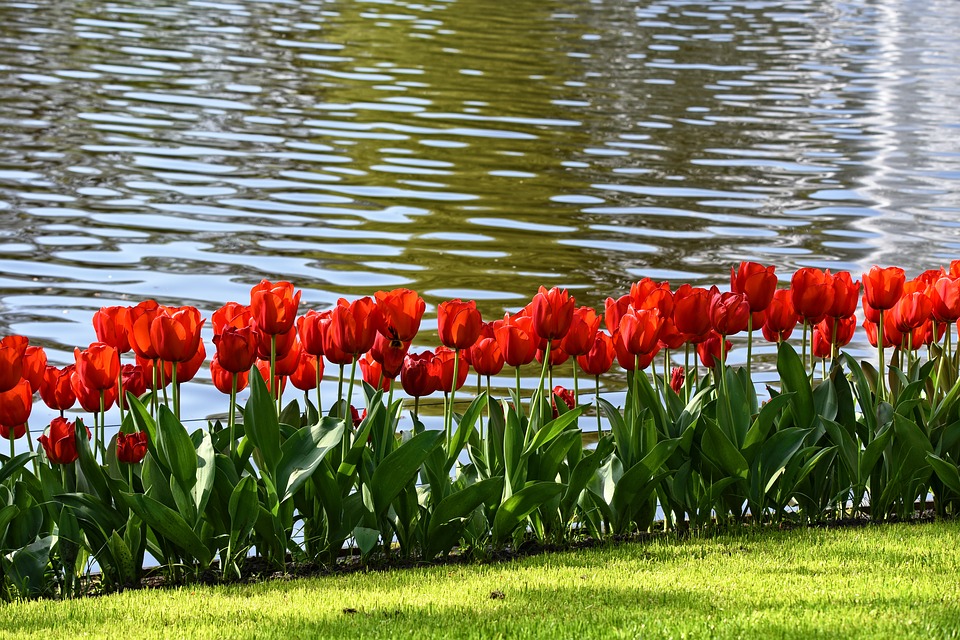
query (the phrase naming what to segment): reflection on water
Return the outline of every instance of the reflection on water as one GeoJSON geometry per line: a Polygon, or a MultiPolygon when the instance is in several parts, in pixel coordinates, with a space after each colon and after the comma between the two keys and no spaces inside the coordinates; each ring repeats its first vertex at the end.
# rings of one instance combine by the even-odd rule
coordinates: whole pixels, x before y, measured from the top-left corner
{"type": "MultiPolygon", "coordinates": [[[[705,284],[726,282],[729,265],[746,258],[774,264],[786,275],[802,265],[858,270],[874,262],[896,263],[913,272],[956,258],[960,239],[960,121],[957,117],[960,5],[948,0],[654,2],[558,0],[377,2],[191,1],[0,1],[0,333],[21,332],[48,347],[55,363],[70,360],[68,348],[94,339],[88,321],[97,307],[153,297],[167,304],[193,303],[208,313],[228,299],[244,300],[260,278],[294,280],[312,307],[398,285],[416,288],[431,305],[456,294],[475,298],[488,318],[523,304],[540,284],[569,286],[583,303],[596,305],[642,276],[705,284]]],[[[204,391],[197,391],[193,408],[202,415],[204,391]]]]}

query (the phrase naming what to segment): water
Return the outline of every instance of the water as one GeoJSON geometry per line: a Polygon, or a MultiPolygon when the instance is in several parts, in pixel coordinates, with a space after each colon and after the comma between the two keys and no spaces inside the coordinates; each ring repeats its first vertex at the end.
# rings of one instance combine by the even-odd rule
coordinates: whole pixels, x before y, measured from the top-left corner
{"type": "MultiPolygon", "coordinates": [[[[150,296],[165,304],[193,304],[207,315],[227,300],[244,300],[260,278],[291,280],[304,289],[304,306],[326,309],[340,296],[353,297],[403,285],[419,290],[429,304],[421,345],[435,345],[435,304],[454,296],[474,298],[490,320],[524,304],[540,285],[569,287],[584,304],[599,306],[643,276],[702,285],[728,283],[729,265],[748,259],[776,265],[785,278],[802,265],[859,271],[875,263],[901,265],[912,274],[958,257],[960,215],[960,84],[959,5],[951,1],[654,2],[559,0],[376,2],[187,2],[0,1],[0,334],[21,333],[47,348],[52,364],[72,362],[72,348],[96,339],[89,321],[100,305],[131,304],[150,296]]],[[[201,418],[225,403],[209,386],[192,384],[184,394],[184,413],[201,418]]],[[[619,389],[617,374],[604,383],[619,389]]]]}

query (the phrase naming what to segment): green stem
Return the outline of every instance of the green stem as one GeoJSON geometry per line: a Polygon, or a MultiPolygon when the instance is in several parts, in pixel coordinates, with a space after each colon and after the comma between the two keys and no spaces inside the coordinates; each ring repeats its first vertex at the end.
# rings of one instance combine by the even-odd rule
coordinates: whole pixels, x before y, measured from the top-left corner
{"type": "Polygon", "coordinates": [[[596,411],[597,424],[598,438],[602,437],[602,431],[601,410],[599,402],[600,396],[600,376],[596,374],[595,379],[595,387],[596,393],[595,397],[596,411]]]}
{"type": "Polygon", "coordinates": [[[281,411],[279,385],[276,380],[276,335],[271,335],[270,369],[270,386],[275,402],[277,415],[279,416],[281,411]]]}
{"type": "Polygon", "coordinates": [[[804,367],[806,374],[807,359],[806,361],[807,339],[807,333],[808,325],[805,317],[803,323],[802,340],[802,344],[801,361],[804,367]]]}
{"type": "Polygon", "coordinates": [[[752,372],[752,355],[753,321],[753,313],[751,311],[748,317],[748,327],[747,329],[748,333],[747,356],[747,368],[748,380],[751,376],[752,372]]]}
{"type": "Polygon", "coordinates": [[[578,366],[576,362],[574,362],[572,367],[573,371],[573,383],[574,389],[575,406],[579,406],[579,400],[578,377],[578,366]]]}
{"type": "Polygon", "coordinates": [[[447,446],[449,447],[452,441],[453,415],[459,368],[459,348],[454,350],[455,358],[454,357],[453,377],[450,395],[450,401],[445,414],[445,429],[447,446]]]}
{"type": "Polygon", "coordinates": [[[418,421],[419,410],[420,396],[415,396],[414,399],[414,418],[418,421]]]}
{"type": "MultiPolygon", "coordinates": [[[[517,402],[521,401],[520,400],[521,386],[521,375],[520,366],[515,367],[516,390],[516,394],[517,402]]],[[[516,407],[518,413],[522,412],[522,407],[516,407]]]]}
{"type": "Polygon", "coordinates": [[[124,414],[124,407],[123,409],[124,400],[122,378],[122,364],[120,364],[120,355],[118,350],[117,360],[120,365],[117,378],[118,396],[117,398],[120,416],[120,423],[123,424],[124,414]]]}
{"type": "Polygon", "coordinates": [[[15,444],[14,431],[12,428],[9,433],[9,438],[10,460],[12,460],[15,456],[15,444]]]}
{"type": "MultiPolygon", "coordinates": [[[[337,408],[338,412],[343,410],[343,383],[344,377],[345,365],[340,364],[339,369],[338,387],[337,400],[337,408]]],[[[338,417],[344,417],[341,413],[338,417]]]]}
{"type": "Polygon", "coordinates": [[[878,375],[879,379],[879,388],[878,401],[883,401],[886,396],[885,373],[884,359],[883,336],[884,335],[883,322],[884,317],[883,310],[879,310],[879,319],[877,337],[877,343],[879,363],[878,375]]]}
{"type": "Polygon", "coordinates": [[[321,398],[321,384],[320,361],[321,356],[317,356],[317,364],[315,368],[316,380],[316,393],[317,407],[318,417],[323,415],[322,409],[321,398]]]}
{"type": "Polygon", "coordinates": [[[684,395],[685,403],[689,403],[691,383],[690,368],[690,354],[691,346],[689,342],[685,343],[684,358],[684,372],[685,376],[684,387],[684,395]]]}
{"type": "Polygon", "coordinates": [[[180,393],[178,379],[178,362],[172,362],[172,388],[174,408],[174,414],[178,421],[180,421],[180,393]]]}
{"type": "Polygon", "coordinates": [[[106,450],[105,427],[105,390],[100,390],[100,442],[102,458],[102,462],[106,463],[106,450]]]}
{"type": "Polygon", "coordinates": [[[537,387],[532,395],[535,400],[531,400],[531,406],[530,410],[531,418],[531,423],[536,425],[538,429],[540,425],[540,419],[534,420],[535,415],[539,418],[543,396],[543,387],[550,359],[551,342],[548,339],[540,375],[537,387]]]}
{"type": "MultiPolygon", "coordinates": [[[[487,404],[487,425],[486,430],[487,438],[489,438],[489,434],[491,417],[490,403],[489,400],[492,396],[491,387],[491,376],[487,375],[486,378],[487,404]]],[[[481,430],[480,437],[481,442],[483,442],[484,434],[481,430]]]]}
{"type": "Polygon", "coordinates": [[[229,450],[231,459],[233,458],[236,450],[235,445],[235,418],[236,406],[237,384],[237,373],[232,373],[231,391],[230,400],[228,424],[229,428],[229,450]]]}
{"type": "Polygon", "coordinates": [[[353,390],[358,358],[355,356],[352,363],[346,405],[344,412],[343,453],[345,459],[350,443],[350,436],[352,429],[352,410],[351,412],[353,390]]]}

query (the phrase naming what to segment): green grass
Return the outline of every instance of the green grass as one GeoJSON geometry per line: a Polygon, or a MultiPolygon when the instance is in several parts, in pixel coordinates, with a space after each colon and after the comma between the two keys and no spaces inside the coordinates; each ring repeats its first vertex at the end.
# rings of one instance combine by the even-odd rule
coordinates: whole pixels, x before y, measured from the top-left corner
{"type": "Polygon", "coordinates": [[[874,526],[856,529],[749,532],[682,541],[665,539],[650,543],[543,555],[495,565],[447,566],[260,583],[252,586],[188,587],[172,590],[139,591],[67,602],[46,601],[0,605],[0,637],[223,638],[524,638],[799,637],[960,637],[960,521],[929,524],[874,526]]]}

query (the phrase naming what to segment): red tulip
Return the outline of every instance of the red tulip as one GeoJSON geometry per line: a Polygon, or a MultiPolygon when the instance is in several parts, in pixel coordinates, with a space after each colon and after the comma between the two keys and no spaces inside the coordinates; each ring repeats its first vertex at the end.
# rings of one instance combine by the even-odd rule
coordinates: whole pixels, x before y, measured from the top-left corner
{"type": "Polygon", "coordinates": [[[427,351],[420,354],[408,354],[405,359],[400,376],[402,386],[405,393],[416,398],[427,396],[440,389],[440,381],[436,371],[432,364],[434,356],[433,352],[427,351]]]}
{"type": "Polygon", "coordinates": [[[573,318],[568,331],[560,346],[564,351],[573,356],[584,355],[592,346],[601,322],[601,318],[592,307],[577,307],[573,313],[573,318]]]}
{"type": "Polygon", "coordinates": [[[590,349],[587,353],[576,358],[577,362],[583,371],[589,375],[598,376],[607,373],[612,365],[612,363],[616,356],[616,353],[612,337],[608,334],[601,331],[595,337],[594,342],[590,349]]]}
{"type": "Polygon", "coordinates": [[[375,389],[381,389],[387,393],[390,389],[392,379],[383,375],[383,369],[379,362],[373,359],[369,352],[359,359],[358,363],[360,367],[362,376],[364,381],[375,389]]]}
{"type": "Polygon", "coordinates": [[[618,333],[612,336],[617,363],[624,369],[628,371],[643,370],[650,366],[659,351],[659,344],[655,345],[652,351],[638,354],[634,354],[626,349],[623,340],[620,339],[618,333]]]}
{"type": "Polygon", "coordinates": [[[129,309],[127,316],[127,336],[130,346],[138,357],[150,360],[158,358],[155,346],[151,340],[150,329],[153,321],[160,311],[160,305],[155,300],[146,300],[129,309]]]}
{"type": "Polygon", "coordinates": [[[747,300],[743,295],[734,293],[723,293],[714,297],[710,307],[710,320],[714,330],[719,334],[725,336],[734,335],[746,329],[750,318],[750,307],[747,300]]]}
{"type": "Polygon", "coordinates": [[[770,304],[777,286],[777,279],[774,266],[765,266],[754,262],[741,262],[737,269],[731,268],[731,292],[745,296],[751,312],[764,311],[770,304]]]}
{"type": "Polygon", "coordinates": [[[128,318],[130,311],[129,307],[112,306],[110,307],[103,307],[96,312],[93,317],[93,324],[98,341],[112,346],[121,354],[131,350],[128,334],[128,318]]]}
{"type": "Polygon", "coordinates": [[[388,338],[402,342],[410,342],[417,334],[426,305],[423,299],[414,291],[407,289],[397,289],[390,292],[378,291],[375,296],[381,319],[379,330],[381,334],[388,338]]]}
{"type": "Polygon", "coordinates": [[[820,322],[813,331],[811,347],[813,356],[817,358],[827,358],[831,357],[831,353],[832,347],[829,340],[819,328],[820,326],[820,322]]]}
{"type": "Polygon", "coordinates": [[[260,330],[269,335],[275,335],[288,332],[293,328],[302,292],[296,291],[291,283],[284,281],[273,283],[263,280],[251,289],[251,313],[260,330]]]}
{"type": "Polygon", "coordinates": [[[179,363],[177,371],[177,383],[180,384],[191,381],[199,371],[206,358],[206,352],[203,342],[201,341],[195,354],[186,362],[179,363]]]}
{"type": "MultiPolygon", "coordinates": [[[[664,282],[647,291],[642,297],[636,296],[631,292],[632,305],[639,310],[658,310],[662,318],[672,317],[673,313],[674,305],[673,293],[669,290],[669,285],[664,282]]],[[[631,290],[635,291],[637,284],[634,284],[631,290]]]]}
{"type": "Polygon", "coordinates": [[[301,350],[299,357],[297,368],[290,376],[290,382],[298,389],[305,391],[309,391],[317,388],[318,379],[323,375],[323,359],[301,350]]]}
{"type": "MultiPolygon", "coordinates": [[[[293,346],[289,348],[283,356],[276,359],[274,364],[275,368],[275,375],[282,377],[287,377],[293,374],[299,365],[300,357],[302,350],[297,340],[294,340],[293,346]]],[[[270,363],[268,359],[263,359],[266,368],[269,372],[270,363]]]]}
{"type": "MultiPolygon", "coordinates": [[[[932,316],[932,302],[923,292],[915,291],[905,295],[897,301],[892,310],[891,318],[898,331],[906,333],[920,326],[932,316]]],[[[886,321],[883,330],[888,328],[886,321]]]]}
{"type": "Polygon", "coordinates": [[[153,388],[155,384],[157,389],[162,389],[171,383],[172,379],[172,363],[158,360],[142,358],[138,356],[136,358],[136,364],[142,368],[144,378],[149,388],[153,388]]]}
{"type": "Polygon", "coordinates": [[[393,379],[399,375],[403,365],[405,357],[409,349],[410,343],[387,338],[379,333],[369,353],[374,360],[380,364],[386,377],[393,379]]]}
{"type": "Polygon", "coordinates": [[[255,322],[251,325],[253,341],[255,345],[258,358],[268,361],[271,359],[271,349],[275,349],[274,356],[277,360],[285,357],[298,341],[298,334],[295,329],[279,334],[271,335],[259,330],[255,322]]]}
{"type": "MultiPolygon", "coordinates": [[[[76,424],[58,416],[50,424],[45,434],[40,436],[38,440],[42,446],[50,463],[63,465],[72,463],[77,460],[79,456],[76,445],[76,424]]],[[[87,428],[87,439],[92,438],[89,430],[87,428]]]]}
{"type": "Polygon", "coordinates": [[[881,268],[875,265],[868,273],[863,275],[863,282],[866,299],[872,308],[879,310],[885,310],[893,308],[901,296],[905,282],[905,275],[903,269],[896,267],[881,268]]]}
{"type": "Polygon", "coordinates": [[[608,297],[605,302],[604,320],[606,328],[611,335],[617,331],[622,316],[633,304],[634,300],[629,294],[616,299],[608,297]]]}
{"type": "Polygon", "coordinates": [[[24,436],[26,432],[26,423],[12,426],[0,424],[0,438],[7,439],[7,440],[12,439],[16,440],[24,436]]]}
{"type": "Polygon", "coordinates": [[[23,358],[28,345],[28,338],[21,336],[8,336],[0,340],[0,392],[12,389],[19,383],[22,377],[22,370],[23,358]]]}
{"type": "Polygon", "coordinates": [[[22,363],[22,377],[29,381],[33,393],[35,393],[40,389],[44,372],[47,366],[47,357],[42,347],[38,346],[28,346],[25,351],[22,363]]]}
{"type": "MultiPolygon", "coordinates": [[[[705,367],[712,368],[717,361],[721,359],[721,337],[718,333],[713,333],[705,340],[697,345],[697,352],[701,362],[705,367]]],[[[732,347],[732,343],[728,340],[724,342],[723,357],[721,364],[725,364],[726,359],[732,347]]]]}
{"type": "Polygon", "coordinates": [[[101,391],[103,394],[103,410],[105,411],[110,409],[116,401],[118,392],[116,384],[101,390],[88,387],[84,384],[82,379],[77,370],[74,369],[71,379],[71,385],[76,398],[83,410],[89,413],[95,413],[100,411],[101,407],[101,391]]]}
{"type": "Polygon", "coordinates": [[[77,401],[71,382],[75,368],[74,365],[69,365],[61,369],[51,366],[45,368],[40,388],[40,395],[45,404],[51,409],[59,411],[65,411],[71,409],[77,401]]]}
{"type": "Polygon", "coordinates": [[[575,409],[576,404],[576,400],[572,391],[558,385],[552,391],[552,401],[553,417],[555,418],[559,416],[558,405],[558,401],[562,402],[569,410],[575,409]]]}
{"type": "Polygon", "coordinates": [[[466,349],[476,342],[481,330],[482,319],[474,301],[463,302],[460,298],[441,303],[438,308],[438,327],[439,337],[442,344],[452,349],[466,349]]]}
{"type": "MultiPolygon", "coordinates": [[[[439,379],[439,389],[447,393],[452,393],[454,389],[454,372],[455,352],[451,349],[443,347],[439,347],[434,353],[432,364],[439,379]]],[[[459,390],[465,382],[468,374],[469,367],[460,355],[457,367],[456,389],[459,390]]]]}
{"type": "Polygon", "coordinates": [[[691,343],[698,343],[708,338],[712,329],[710,318],[710,310],[713,297],[719,291],[714,287],[709,290],[701,288],[694,288],[687,284],[680,286],[674,294],[674,313],[673,318],[677,331],[686,335],[691,343]]]}
{"type": "Polygon", "coordinates": [[[146,455],[147,449],[148,436],[146,432],[139,431],[134,433],[126,434],[121,432],[117,434],[117,459],[120,463],[129,464],[136,464],[141,462],[146,455]]]}
{"type": "Polygon", "coordinates": [[[180,308],[162,307],[150,324],[150,338],[159,359],[166,361],[181,363],[190,360],[196,355],[201,338],[201,329],[205,321],[201,317],[200,312],[194,307],[185,306],[180,308]]]}
{"type": "Polygon", "coordinates": [[[339,299],[331,315],[331,321],[328,328],[333,342],[340,351],[351,354],[355,359],[372,347],[377,334],[377,327],[379,323],[379,313],[373,300],[368,297],[364,297],[349,303],[343,298],[339,299]]]}
{"type": "Polygon", "coordinates": [[[494,376],[500,373],[504,366],[505,362],[500,346],[496,338],[488,337],[482,337],[465,353],[469,355],[469,361],[479,375],[488,376],[494,376]]]}
{"type": "Polygon", "coordinates": [[[513,367],[518,367],[532,362],[536,355],[538,341],[533,331],[532,319],[526,316],[506,316],[501,324],[494,329],[497,341],[506,364],[513,367]]]}
{"type": "Polygon", "coordinates": [[[28,380],[21,379],[13,388],[0,393],[0,424],[10,427],[16,427],[26,423],[32,410],[32,391],[28,380]]]}
{"type": "MultiPolygon", "coordinates": [[[[554,367],[559,366],[566,362],[569,358],[571,356],[567,353],[559,346],[560,340],[556,340],[551,342],[550,361],[550,366],[554,367]]],[[[536,361],[542,364],[546,355],[545,350],[538,350],[536,354],[536,361]]]]}
{"type": "Polygon", "coordinates": [[[141,366],[132,364],[124,364],[121,368],[121,375],[124,395],[121,399],[121,403],[124,408],[127,408],[126,393],[130,393],[135,397],[140,398],[147,391],[148,382],[144,376],[143,368],[141,366]]]}
{"type": "Polygon", "coordinates": [[[675,393],[679,394],[684,387],[685,377],[685,371],[684,367],[674,366],[671,371],[670,387],[675,393]]]}
{"type": "Polygon", "coordinates": [[[780,289],[775,292],[770,304],[764,312],[765,317],[762,326],[762,332],[766,340],[779,343],[788,339],[797,325],[799,318],[794,309],[792,293],[789,289],[780,289]]]}
{"type": "Polygon", "coordinates": [[[569,294],[566,289],[552,288],[548,291],[545,287],[541,286],[538,292],[533,298],[530,308],[534,331],[538,336],[547,340],[562,339],[567,333],[572,322],[575,305],[575,300],[569,294]]]}
{"type": "Polygon", "coordinates": [[[932,315],[939,323],[952,323],[960,319],[960,277],[954,278],[944,276],[939,279],[932,285],[929,295],[932,305],[932,315]]]}
{"type": "MultiPolygon", "coordinates": [[[[901,334],[891,325],[885,326],[883,340],[883,344],[884,348],[900,346],[901,334]]],[[[878,330],[878,324],[869,320],[865,320],[862,324],[865,330],[869,342],[873,347],[877,348],[878,330]]]]}
{"type": "Polygon", "coordinates": [[[76,347],[74,352],[76,372],[85,387],[94,391],[98,391],[116,387],[120,369],[119,356],[115,348],[103,343],[92,343],[86,350],[82,351],[76,347]]]}
{"type": "Polygon", "coordinates": [[[832,278],[829,274],[814,268],[802,268],[795,273],[791,281],[791,288],[793,305],[797,314],[809,324],[814,324],[820,321],[832,307],[833,303],[834,290],[832,284],[832,278]]]}
{"type": "Polygon", "coordinates": [[[856,311],[859,299],[860,281],[853,281],[849,272],[843,271],[833,275],[830,282],[833,290],[833,299],[832,303],[826,312],[826,316],[833,318],[840,318],[852,316],[856,311]]]}
{"type": "Polygon", "coordinates": [[[816,325],[815,330],[819,332],[828,344],[835,344],[839,347],[847,345],[852,339],[854,335],[856,327],[856,317],[852,315],[845,318],[826,318],[816,325]]]}
{"type": "Polygon", "coordinates": [[[928,346],[941,340],[946,330],[946,323],[935,323],[931,321],[927,321],[920,327],[915,330],[913,343],[917,349],[921,345],[928,346]],[[933,332],[934,326],[936,326],[936,336],[933,332]]]}
{"type": "Polygon", "coordinates": [[[233,376],[236,375],[237,387],[238,392],[246,388],[248,381],[249,371],[240,372],[235,374],[223,368],[220,364],[216,354],[211,362],[210,368],[211,378],[215,387],[220,392],[226,394],[230,394],[232,390],[233,376]]]}
{"type": "Polygon", "coordinates": [[[332,311],[328,310],[323,312],[319,312],[311,310],[297,319],[297,330],[303,350],[309,354],[319,357],[324,355],[324,335],[329,325],[329,321],[332,311]],[[327,320],[326,324],[322,320],[327,320]]]}
{"type": "Polygon", "coordinates": [[[249,326],[253,321],[252,311],[250,307],[236,302],[229,302],[213,313],[211,318],[213,327],[214,335],[218,335],[228,328],[240,329],[249,326]]]}
{"type": "Polygon", "coordinates": [[[252,328],[249,324],[241,328],[229,326],[224,327],[221,333],[214,335],[213,341],[216,347],[216,355],[219,365],[228,372],[235,373],[247,372],[253,365],[257,357],[257,347],[252,328]]]}
{"type": "Polygon", "coordinates": [[[619,346],[624,351],[637,356],[658,350],[658,340],[662,321],[658,310],[634,310],[631,306],[621,318],[619,329],[616,336],[619,342],[619,346]]]}

